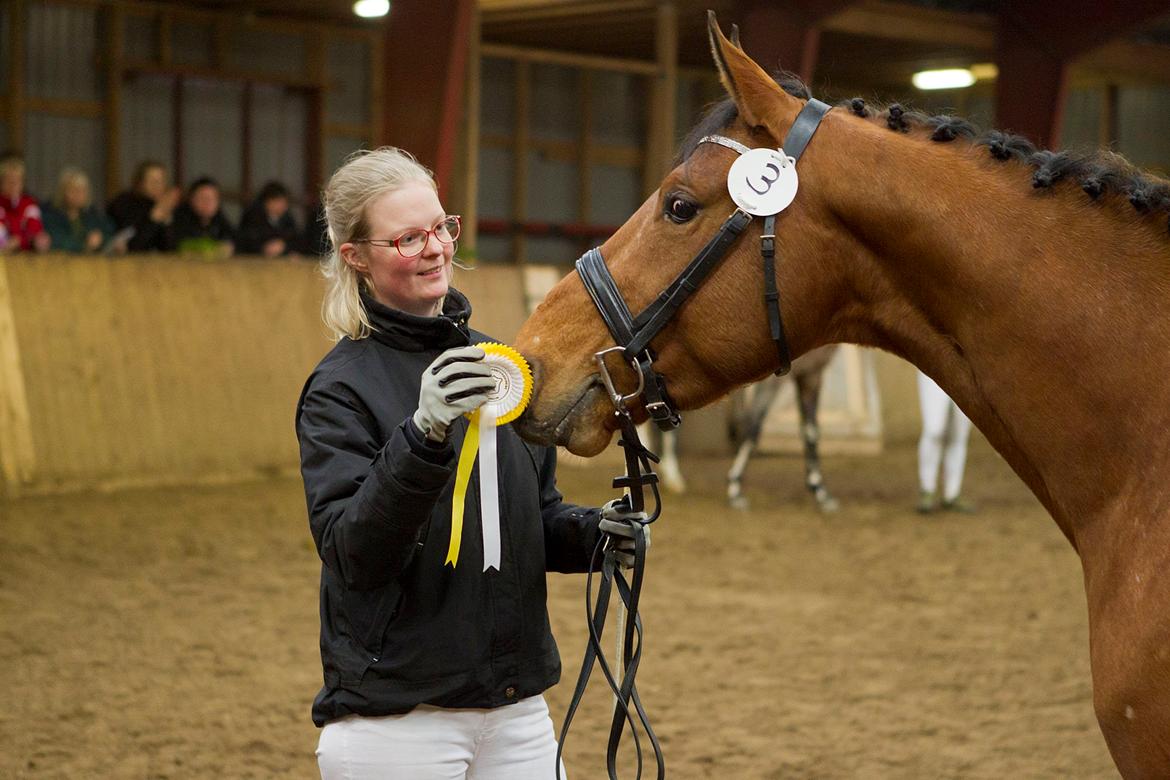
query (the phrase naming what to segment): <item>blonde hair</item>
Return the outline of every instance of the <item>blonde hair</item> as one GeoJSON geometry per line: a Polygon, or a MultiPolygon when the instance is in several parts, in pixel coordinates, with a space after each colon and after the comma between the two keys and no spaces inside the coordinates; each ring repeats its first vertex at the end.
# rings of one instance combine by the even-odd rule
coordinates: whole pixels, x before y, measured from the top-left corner
{"type": "Polygon", "coordinates": [[[366,209],[371,202],[381,196],[414,182],[425,182],[438,192],[432,172],[420,164],[409,152],[393,147],[383,147],[373,150],[361,150],[350,155],[330,179],[323,193],[322,201],[330,249],[322,261],[321,268],[327,284],[322,310],[322,317],[335,341],[347,336],[354,340],[368,337],[372,329],[361,296],[361,284],[368,284],[368,279],[344,261],[339,250],[341,245],[354,239],[367,238],[366,209]]]}
{"type": "Polygon", "coordinates": [[[65,198],[66,191],[71,184],[78,182],[83,183],[88,188],[90,182],[86,173],[79,168],[70,166],[63,169],[60,174],[58,180],[58,184],[53,201],[53,205],[62,210],[66,207],[65,198]]]}

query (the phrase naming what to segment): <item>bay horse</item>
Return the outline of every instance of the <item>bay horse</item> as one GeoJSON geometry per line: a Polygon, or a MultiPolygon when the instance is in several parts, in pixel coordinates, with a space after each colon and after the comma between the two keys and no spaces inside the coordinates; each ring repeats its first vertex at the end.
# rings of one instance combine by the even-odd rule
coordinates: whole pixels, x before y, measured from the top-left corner
{"type": "MultiPolygon", "coordinates": [[[[894,105],[877,113],[855,100],[826,114],[799,165],[799,192],[776,220],[776,274],[783,328],[794,357],[828,343],[850,342],[889,350],[918,366],[949,393],[1044,505],[1081,558],[1087,599],[1094,710],[1115,763],[1126,778],[1170,777],[1170,356],[1170,184],[1141,174],[1107,152],[1084,157],[1035,150],[1024,140],[999,132],[976,138],[970,125],[952,117],[921,117],[894,105]]],[[[777,369],[779,361],[762,297],[759,222],[755,220],[654,340],[655,367],[669,382],[669,395],[679,409],[698,408],[777,369]]],[[[619,422],[602,380],[632,388],[638,380],[630,366],[598,367],[593,356],[614,344],[578,273],[560,280],[522,328],[517,344],[533,365],[539,385],[519,427],[525,436],[587,456],[602,451],[619,422]]],[[[735,153],[691,135],[680,163],[601,250],[617,289],[634,312],[648,305],[734,210],[726,182],[735,153]]],[[[777,149],[807,102],[801,85],[774,80],[721,32],[712,14],[708,27],[715,62],[730,99],[704,121],[697,133],[717,132],[748,147],[777,149]]],[[[634,418],[646,417],[645,403],[634,401],[634,418]]]]}

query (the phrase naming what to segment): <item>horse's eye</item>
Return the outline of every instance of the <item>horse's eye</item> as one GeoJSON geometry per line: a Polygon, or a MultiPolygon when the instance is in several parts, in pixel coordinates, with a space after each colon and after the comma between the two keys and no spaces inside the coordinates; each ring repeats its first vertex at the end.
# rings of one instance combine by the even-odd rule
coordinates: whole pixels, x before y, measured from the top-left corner
{"type": "Polygon", "coordinates": [[[679,194],[672,194],[667,197],[664,212],[667,217],[677,224],[682,224],[692,219],[696,215],[698,208],[698,204],[679,194]]]}

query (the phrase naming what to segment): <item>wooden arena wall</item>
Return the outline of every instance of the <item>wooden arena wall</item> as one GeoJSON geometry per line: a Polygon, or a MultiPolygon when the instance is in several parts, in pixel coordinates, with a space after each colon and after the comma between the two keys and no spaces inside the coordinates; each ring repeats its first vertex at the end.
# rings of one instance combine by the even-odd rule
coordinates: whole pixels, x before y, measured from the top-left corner
{"type": "MultiPolygon", "coordinates": [[[[298,461],[293,418],[302,383],[331,344],[318,316],[324,283],[314,263],[244,259],[212,264],[169,257],[118,259],[42,256],[0,258],[0,494],[8,496],[153,484],[227,481],[296,471],[298,461]]],[[[510,341],[524,318],[524,290],[519,267],[486,267],[456,280],[476,303],[476,327],[510,341]]]]}
{"type": "MultiPolygon", "coordinates": [[[[0,258],[0,497],[145,485],[223,482],[296,472],[298,462],[292,415],[303,381],[331,344],[319,319],[323,282],[314,263],[241,259],[214,264],[168,257],[110,259],[58,256],[0,258]]],[[[472,273],[457,271],[456,284],[474,301],[475,327],[507,342],[513,339],[531,306],[561,273],[553,267],[485,266],[472,273]]],[[[913,442],[920,428],[913,368],[892,356],[880,354],[875,358],[885,444],[913,442]]],[[[683,452],[709,455],[727,453],[725,403],[687,414],[680,447],[683,452]]]]}

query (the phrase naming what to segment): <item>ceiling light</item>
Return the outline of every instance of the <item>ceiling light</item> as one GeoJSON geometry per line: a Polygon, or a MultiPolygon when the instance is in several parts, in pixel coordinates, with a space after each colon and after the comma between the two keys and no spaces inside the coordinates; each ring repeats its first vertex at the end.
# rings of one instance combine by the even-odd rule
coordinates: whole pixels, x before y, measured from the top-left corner
{"type": "Polygon", "coordinates": [[[357,0],[353,6],[353,10],[356,15],[363,18],[378,18],[386,16],[390,9],[390,4],[389,0],[357,0]]]}
{"type": "Polygon", "coordinates": [[[915,87],[921,90],[954,89],[969,87],[975,82],[975,76],[971,71],[965,68],[956,68],[954,69],[945,69],[921,71],[913,75],[912,82],[915,87]]]}

